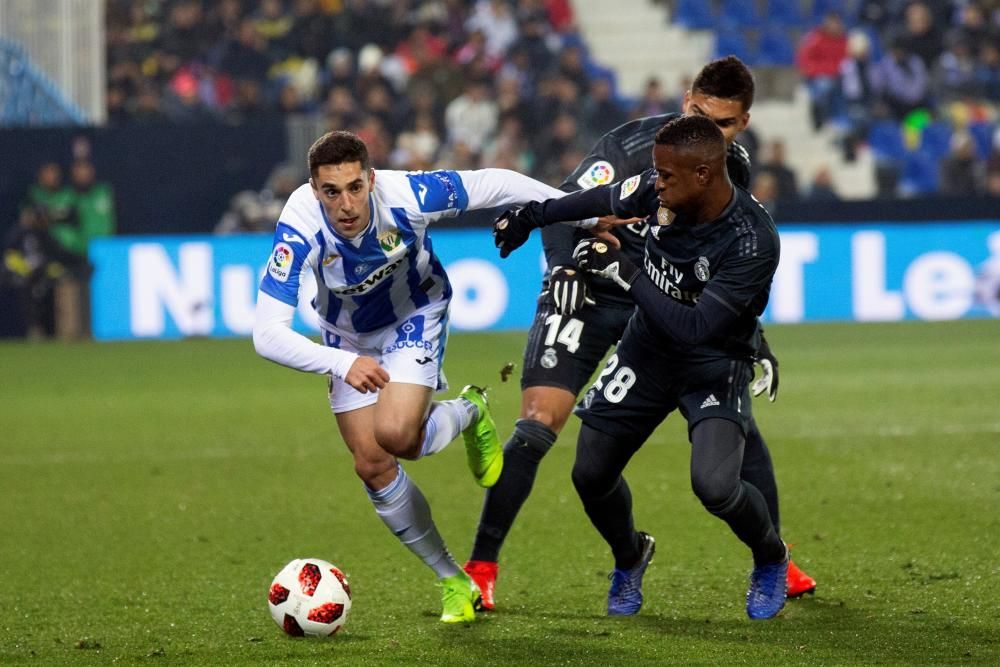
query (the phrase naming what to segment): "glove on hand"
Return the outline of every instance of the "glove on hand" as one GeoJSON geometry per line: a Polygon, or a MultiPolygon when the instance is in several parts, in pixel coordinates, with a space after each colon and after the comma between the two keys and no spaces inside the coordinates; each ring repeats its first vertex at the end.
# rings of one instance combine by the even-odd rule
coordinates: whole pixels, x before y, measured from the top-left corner
{"type": "Polygon", "coordinates": [[[574,250],[573,257],[580,269],[613,281],[626,291],[630,289],[631,285],[640,274],[640,269],[633,264],[624,256],[620,250],[599,239],[592,238],[582,240],[574,250]]]}
{"type": "Polygon", "coordinates": [[[561,315],[569,316],[580,310],[586,305],[594,305],[594,301],[590,296],[584,272],[570,266],[557,266],[552,269],[549,278],[549,289],[554,300],[556,312],[561,315]]]}
{"type": "Polygon", "coordinates": [[[778,361],[771,351],[766,339],[762,336],[757,358],[757,363],[761,368],[761,376],[752,382],[751,389],[753,396],[758,396],[766,391],[770,402],[775,402],[779,384],[778,361]]]}
{"type": "Polygon", "coordinates": [[[532,202],[519,209],[510,209],[501,214],[496,220],[493,227],[494,244],[499,249],[501,258],[506,258],[512,252],[526,242],[532,230],[543,226],[542,206],[541,202],[532,202]]]}

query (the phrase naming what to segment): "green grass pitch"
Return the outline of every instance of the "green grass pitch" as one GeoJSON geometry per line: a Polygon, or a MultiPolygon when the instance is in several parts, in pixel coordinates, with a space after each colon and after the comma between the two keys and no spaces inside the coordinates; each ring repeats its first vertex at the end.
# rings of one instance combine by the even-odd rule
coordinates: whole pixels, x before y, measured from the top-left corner
{"type": "MultiPolygon", "coordinates": [[[[790,602],[776,621],[749,622],[742,607],[750,555],[722,523],[703,510],[690,490],[684,422],[675,414],[656,432],[628,469],[638,526],[658,538],[658,551],[645,583],[646,605],[636,618],[610,619],[602,616],[611,562],[606,548],[587,520],[569,480],[578,423],[574,418],[548,457],[504,552],[498,590],[499,610],[466,627],[443,626],[433,574],[399,545],[372,512],[327,408],[324,379],[280,368],[256,357],[248,341],[189,341],[176,343],[0,344],[0,663],[69,664],[587,664],[592,665],[719,664],[1000,664],[1000,321],[771,327],[767,334],[782,363],[779,401],[755,401],[756,414],[774,456],[781,491],[784,531],[797,563],[820,582],[816,596],[790,602]],[[283,636],[267,614],[266,586],[285,562],[304,555],[329,559],[348,572],[356,601],[345,630],[330,641],[294,640],[283,636]]],[[[406,465],[431,502],[440,529],[460,562],[467,558],[483,495],[466,471],[460,441],[437,456],[406,465]]],[[[490,383],[503,438],[509,433],[519,406],[518,375],[500,385],[498,369],[509,359],[519,363],[524,333],[452,335],[445,366],[454,391],[466,382],[490,383]]]]}

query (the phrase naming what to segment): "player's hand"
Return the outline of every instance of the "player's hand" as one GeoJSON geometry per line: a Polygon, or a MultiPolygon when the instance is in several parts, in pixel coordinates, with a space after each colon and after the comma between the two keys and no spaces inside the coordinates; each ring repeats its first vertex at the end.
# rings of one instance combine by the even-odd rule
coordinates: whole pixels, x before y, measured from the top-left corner
{"type": "Polygon", "coordinates": [[[594,301],[590,296],[584,272],[570,266],[557,266],[552,269],[549,278],[549,288],[554,300],[556,313],[569,316],[580,310],[586,305],[594,305],[594,301]]]}
{"type": "Polygon", "coordinates": [[[359,356],[351,366],[344,379],[346,383],[361,393],[368,393],[384,388],[391,378],[388,373],[373,357],[359,356]]]}
{"type": "Polygon", "coordinates": [[[751,389],[753,396],[757,397],[766,391],[770,402],[775,402],[779,384],[778,361],[772,352],[765,338],[762,335],[756,363],[761,367],[761,376],[752,382],[751,389]]]}
{"type": "Polygon", "coordinates": [[[501,214],[496,220],[493,227],[494,244],[499,249],[501,258],[506,258],[512,252],[526,242],[532,230],[542,226],[542,202],[532,202],[519,209],[510,209],[501,214]]]}
{"type": "Polygon", "coordinates": [[[641,271],[625,257],[618,248],[613,247],[599,239],[592,238],[581,241],[574,250],[573,257],[580,269],[607,279],[611,280],[627,291],[638,276],[641,271]]]}

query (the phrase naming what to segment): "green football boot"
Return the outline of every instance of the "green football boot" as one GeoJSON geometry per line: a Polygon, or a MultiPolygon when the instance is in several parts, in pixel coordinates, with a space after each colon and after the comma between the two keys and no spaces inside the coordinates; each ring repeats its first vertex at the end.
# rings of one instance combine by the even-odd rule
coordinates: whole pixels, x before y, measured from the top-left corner
{"type": "Polygon", "coordinates": [[[458,574],[440,579],[439,584],[442,589],[442,597],[443,611],[440,620],[445,623],[467,623],[475,620],[475,609],[481,609],[481,597],[479,589],[470,577],[463,571],[458,574]]]}
{"type": "Polygon", "coordinates": [[[478,484],[486,489],[493,486],[499,478],[503,465],[503,452],[494,421],[490,413],[485,390],[473,385],[467,385],[458,396],[471,402],[477,409],[478,416],[463,432],[469,466],[478,484]]]}

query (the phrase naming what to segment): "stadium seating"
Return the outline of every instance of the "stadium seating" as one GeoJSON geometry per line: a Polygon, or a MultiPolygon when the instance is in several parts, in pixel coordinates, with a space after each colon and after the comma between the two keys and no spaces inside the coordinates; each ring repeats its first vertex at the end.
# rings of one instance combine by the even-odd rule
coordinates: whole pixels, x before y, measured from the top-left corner
{"type": "Polygon", "coordinates": [[[717,22],[710,3],[703,0],[678,0],[672,19],[675,23],[692,30],[700,30],[713,29],[717,22]]]}
{"type": "Polygon", "coordinates": [[[759,55],[758,64],[772,66],[794,66],[795,58],[794,45],[795,41],[789,29],[779,25],[766,27],[761,33],[758,47],[759,55]]]}
{"type": "Polygon", "coordinates": [[[757,51],[751,43],[745,31],[735,28],[722,27],[715,32],[716,40],[714,50],[714,58],[723,57],[729,55],[735,55],[750,67],[757,64],[757,51]]]}
{"type": "Polygon", "coordinates": [[[767,0],[766,19],[768,25],[772,26],[795,27],[801,28],[805,27],[806,23],[801,10],[801,3],[797,0],[767,0]]]}
{"type": "Polygon", "coordinates": [[[758,27],[763,23],[762,18],[758,11],[756,2],[749,2],[745,0],[722,0],[720,11],[720,24],[725,27],[746,28],[758,27]]]}
{"type": "Polygon", "coordinates": [[[868,139],[869,145],[877,161],[888,162],[898,162],[903,161],[907,154],[903,139],[902,131],[898,123],[886,120],[874,123],[870,129],[868,139]]]}
{"type": "Polygon", "coordinates": [[[67,100],[47,77],[35,68],[21,47],[8,39],[0,38],[0,126],[11,126],[80,125],[84,123],[84,114],[81,109],[67,100]]]}
{"type": "Polygon", "coordinates": [[[926,155],[935,160],[940,160],[949,153],[952,130],[949,123],[941,121],[935,121],[926,126],[922,131],[919,150],[926,155]]]}
{"type": "Polygon", "coordinates": [[[909,151],[904,155],[900,184],[902,194],[909,196],[928,194],[937,191],[939,180],[939,162],[931,156],[921,151],[909,151]]]}
{"type": "Polygon", "coordinates": [[[977,122],[969,125],[968,129],[972,136],[976,146],[978,156],[982,159],[986,159],[990,154],[992,150],[993,137],[998,126],[987,122],[977,122]]]}
{"type": "Polygon", "coordinates": [[[811,22],[817,25],[828,12],[836,12],[840,14],[846,25],[852,25],[856,20],[860,2],[857,0],[812,0],[811,15],[811,22]]]}

